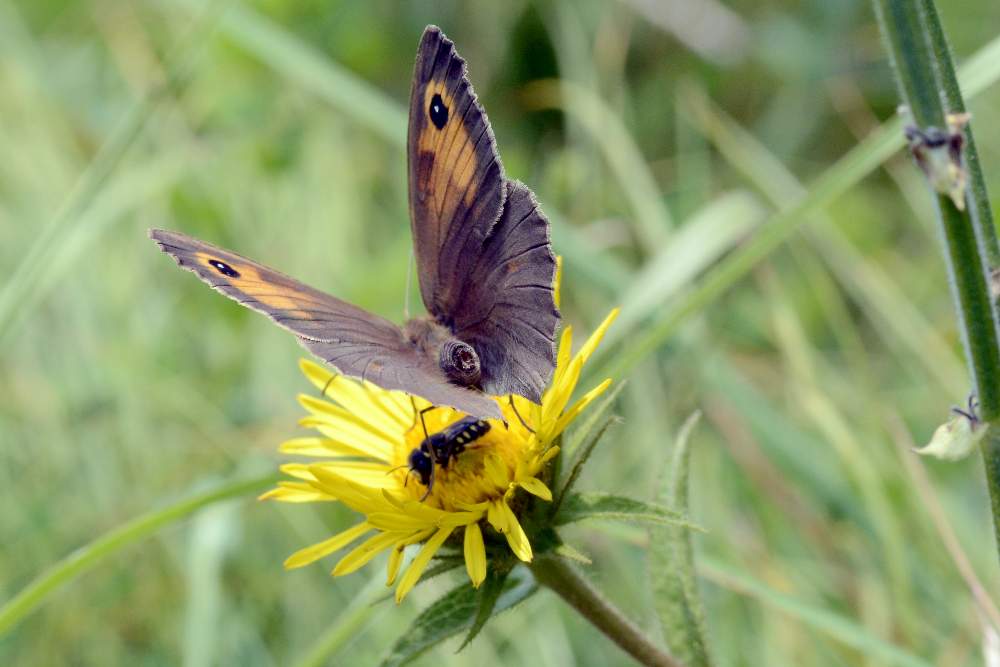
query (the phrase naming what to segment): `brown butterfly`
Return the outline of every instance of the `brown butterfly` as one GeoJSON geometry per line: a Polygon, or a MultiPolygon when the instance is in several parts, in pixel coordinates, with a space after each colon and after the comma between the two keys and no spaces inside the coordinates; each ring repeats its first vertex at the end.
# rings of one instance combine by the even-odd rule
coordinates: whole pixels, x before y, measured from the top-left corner
{"type": "Polygon", "coordinates": [[[490,125],[468,79],[465,62],[437,26],[428,26],[419,45],[411,93],[408,145],[410,215],[422,298],[431,317],[410,319],[402,327],[239,255],[176,232],[152,229],[150,234],[162,250],[215,289],[293,332],[307,349],[346,375],[368,380],[386,389],[401,390],[482,418],[501,418],[500,408],[489,395],[519,394],[537,403],[555,368],[555,333],[560,317],[554,298],[555,259],[551,247],[548,223],[527,186],[505,178],[490,125]]]}

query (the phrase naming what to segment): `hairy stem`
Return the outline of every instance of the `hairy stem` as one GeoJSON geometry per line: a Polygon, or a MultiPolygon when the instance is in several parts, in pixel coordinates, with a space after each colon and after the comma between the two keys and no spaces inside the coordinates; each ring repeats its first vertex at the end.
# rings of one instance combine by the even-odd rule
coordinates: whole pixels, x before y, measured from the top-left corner
{"type": "MultiPolygon", "coordinates": [[[[990,282],[991,270],[1000,255],[980,165],[976,156],[970,128],[966,126],[964,160],[960,167],[968,171],[973,192],[966,192],[964,209],[949,196],[935,194],[936,211],[945,246],[946,264],[981,416],[989,430],[981,449],[985,465],[997,545],[1000,549],[1000,433],[1000,353],[997,317],[990,282]]],[[[875,0],[876,14],[893,63],[902,97],[919,129],[925,132],[932,127],[945,130],[947,115],[965,109],[946,38],[933,0],[875,0]]]]}
{"type": "Polygon", "coordinates": [[[530,568],[538,582],[554,592],[612,641],[643,665],[661,667],[684,667],[682,663],[652,642],[598,591],[570,564],[558,558],[540,557],[530,564],[530,568]]]}

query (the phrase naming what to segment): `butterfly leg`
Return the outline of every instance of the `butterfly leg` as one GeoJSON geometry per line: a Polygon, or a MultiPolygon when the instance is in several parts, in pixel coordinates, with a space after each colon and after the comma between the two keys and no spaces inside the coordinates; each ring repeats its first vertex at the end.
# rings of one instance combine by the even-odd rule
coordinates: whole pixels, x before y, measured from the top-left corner
{"type": "Polygon", "coordinates": [[[427,407],[421,410],[417,409],[414,398],[410,394],[410,400],[414,415],[414,422],[410,429],[411,431],[416,425],[417,419],[419,418],[423,431],[425,441],[429,436],[424,418],[424,414],[438,407],[433,405],[427,407]]]}
{"type": "Polygon", "coordinates": [[[534,434],[535,430],[530,427],[519,413],[514,403],[513,399],[513,395],[508,395],[510,406],[520,422],[530,433],[534,434]]]}
{"type": "MultiPolygon", "coordinates": [[[[330,377],[324,385],[321,391],[321,397],[326,397],[326,392],[333,381],[336,377],[335,374],[330,377]]],[[[412,401],[412,396],[411,399],[412,401]]]]}

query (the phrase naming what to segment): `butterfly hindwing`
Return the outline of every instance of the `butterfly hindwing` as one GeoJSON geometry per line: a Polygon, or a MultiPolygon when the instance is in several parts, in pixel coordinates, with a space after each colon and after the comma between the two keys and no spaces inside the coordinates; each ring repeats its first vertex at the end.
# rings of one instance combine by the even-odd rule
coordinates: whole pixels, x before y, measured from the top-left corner
{"type": "Polygon", "coordinates": [[[480,358],[483,390],[494,395],[519,394],[537,403],[555,368],[555,332],[561,317],[554,301],[555,257],[551,248],[548,222],[540,211],[531,190],[519,182],[509,181],[503,213],[493,229],[467,278],[454,315],[454,331],[457,337],[473,346],[480,358]]]}
{"type": "Polygon", "coordinates": [[[411,217],[421,292],[425,305],[436,319],[477,350],[482,370],[482,389],[493,394],[516,393],[537,402],[554,369],[555,357],[554,334],[560,320],[553,293],[555,261],[550,242],[548,221],[541,214],[530,191],[522,184],[505,180],[490,124],[467,79],[465,63],[438,28],[431,26],[425,31],[418,52],[411,95],[409,143],[411,217]]]}
{"type": "Polygon", "coordinates": [[[410,211],[421,294],[426,307],[440,321],[447,321],[459,296],[462,281],[502,209],[504,193],[504,178],[491,127],[467,77],[465,61],[457,54],[453,44],[433,25],[425,30],[418,51],[411,94],[408,142],[410,211]]]}

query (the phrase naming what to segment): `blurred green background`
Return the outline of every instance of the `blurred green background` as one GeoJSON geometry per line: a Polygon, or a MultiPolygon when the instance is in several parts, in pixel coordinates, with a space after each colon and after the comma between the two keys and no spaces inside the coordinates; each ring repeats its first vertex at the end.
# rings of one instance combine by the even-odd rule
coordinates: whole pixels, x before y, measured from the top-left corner
{"type": "MultiPolygon", "coordinates": [[[[616,304],[625,310],[588,381],[625,359],[621,353],[734,249],[753,241],[774,215],[895,110],[898,100],[869,2],[844,0],[452,2],[0,0],[0,599],[7,600],[49,564],[132,517],[225,480],[265,473],[277,466],[276,445],[297,432],[295,393],[309,390],[296,365],[303,352],[291,336],[206,289],[163,257],[145,235],[148,227],[176,228],[253,257],[399,322],[411,240],[406,203],[405,110],[416,43],[426,23],[437,23],[455,41],[491,119],[507,173],[531,185],[553,223],[554,248],[565,257],[563,314],[581,332],[589,331],[616,304]]],[[[678,426],[696,407],[706,414],[694,437],[692,516],[709,531],[696,538],[714,652],[720,665],[982,665],[983,621],[942,535],[954,530],[961,551],[990,594],[1000,585],[980,460],[916,462],[911,453],[968,393],[968,382],[928,196],[917,170],[902,152],[822,210],[721,297],[698,306],[655,352],[628,368],[616,425],[587,471],[583,486],[652,498],[678,426]]],[[[293,665],[326,635],[333,664],[374,664],[425,605],[453,584],[445,578],[420,586],[401,607],[377,600],[385,577],[381,564],[333,581],[327,574],[333,560],[288,573],[281,560],[353,520],[343,508],[256,503],[249,499],[210,508],[107,561],[60,592],[0,640],[0,664],[293,665]]],[[[547,593],[496,619],[461,655],[455,639],[420,657],[418,664],[628,664],[628,659],[547,593]]],[[[586,523],[569,531],[575,545],[593,557],[592,579],[649,632],[657,632],[640,527],[586,523]]],[[[988,0],[948,0],[939,5],[959,62],[998,36],[1000,5],[988,0]]],[[[994,86],[970,102],[981,156],[992,192],[1000,192],[1000,91],[994,86]]]]}

